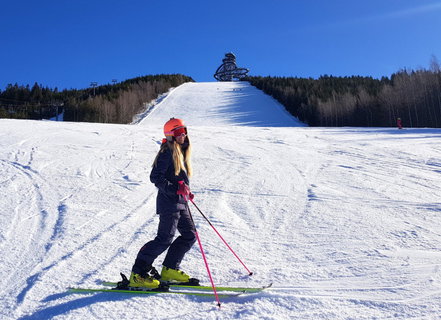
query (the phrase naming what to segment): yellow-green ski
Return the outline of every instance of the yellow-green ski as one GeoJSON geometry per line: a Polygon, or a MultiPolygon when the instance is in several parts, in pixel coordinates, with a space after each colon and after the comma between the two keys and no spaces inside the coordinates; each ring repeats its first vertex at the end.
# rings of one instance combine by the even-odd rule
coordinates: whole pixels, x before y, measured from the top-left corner
{"type": "MultiPolygon", "coordinates": [[[[98,289],[86,288],[69,288],[69,292],[74,293],[96,293],[100,292],[111,293],[136,294],[142,295],[143,294],[155,295],[156,294],[168,294],[189,295],[205,297],[213,297],[214,295],[213,293],[203,292],[199,292],[177,291],[165,291],[143,290],[132,290],[108,289],[102,288],[98,289]]],[[[219,298],[225,298],[234,297],[239,295],[242,293],[222,293],[218,294],[219,298]]]]}
{"type": "MultiPolygon", "coordinates": [[[[259,287],[243,287],[221,286],[216,286],[216,290],[219,291],[229,291],[243,293],[256,293],[268,288],[272,286],[272,282],[270,285],[259,287]]],[[[213,290],[211,286],[198,286],[181,284],[177,284],[169,283],[170,284],[166,284],[171,288],[181,288],[197,290],[205,291],[209,291],[213,290]]],[[[116,282],[108,282],[104,281],[106,282],[102,282],[102,285],[107,286],[115,287],[119,284],[116,282]]]]}

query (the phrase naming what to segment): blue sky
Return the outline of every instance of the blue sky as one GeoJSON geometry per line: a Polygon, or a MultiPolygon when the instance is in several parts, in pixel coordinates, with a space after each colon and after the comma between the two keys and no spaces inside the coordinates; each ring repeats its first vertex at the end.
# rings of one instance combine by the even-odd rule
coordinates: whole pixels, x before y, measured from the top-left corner
{"type": "Polygon", "coordinates": [[[250,68],[250,75],[292,76],[316,78],[324,74],[339,76],[361,75],[375,77],[388,76],[402,68],[428,68],[432,54],[441,59],[441,1],[425,0],[257,0],[194,1],[108,0],[102,1],[84,0],[22,1],[3,1],[0,13],[0,90],[4,89],[8,83],[29,84],[36,82],[52,88],[86,88],[93,80],[103,85],[115,79],[120,81],[139,76],[162,73],[181,73],[191,76],[197,81],[215,81],[212,76],[227,51],[236,53],[238,66],[250,68]]]}

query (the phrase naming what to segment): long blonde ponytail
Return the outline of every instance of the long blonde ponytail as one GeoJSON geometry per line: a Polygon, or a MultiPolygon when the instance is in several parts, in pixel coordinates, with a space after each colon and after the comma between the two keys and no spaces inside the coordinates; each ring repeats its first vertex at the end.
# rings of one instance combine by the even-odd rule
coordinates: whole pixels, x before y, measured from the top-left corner
{"type": "Polygon", "coordinates": [[[181,170],[185,171],[190,178],[193,172],[192,173],[191,154],[191,145],[188,136],[185,138],[188,142],[188,146],[184,152],[183,152],[180,144],[175,141],[168,141],[162,144],[160,149],[154,161],[153,166],[156,166],[159,156],[162,153],[168,148],[172,153],[173,162],[175,171],[175,175],[178,176],[181,170]]]}

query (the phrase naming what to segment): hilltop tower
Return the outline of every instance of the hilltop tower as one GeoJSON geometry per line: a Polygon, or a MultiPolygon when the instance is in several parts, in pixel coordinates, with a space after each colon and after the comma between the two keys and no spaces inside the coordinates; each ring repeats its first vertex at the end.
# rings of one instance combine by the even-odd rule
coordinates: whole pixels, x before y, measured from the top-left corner
{"type": "Polygon", "coordinates": [[[239,80],[246,76],[250,69],[244,68],[238,68],[236,65],[236,57],[233,53],[229,52],[230,53],[226,53],[224,59],[221,61],[223,62],[221,66],[219,66],[214,75],[214,78],[219,81],[232,81],[239,80]]]}

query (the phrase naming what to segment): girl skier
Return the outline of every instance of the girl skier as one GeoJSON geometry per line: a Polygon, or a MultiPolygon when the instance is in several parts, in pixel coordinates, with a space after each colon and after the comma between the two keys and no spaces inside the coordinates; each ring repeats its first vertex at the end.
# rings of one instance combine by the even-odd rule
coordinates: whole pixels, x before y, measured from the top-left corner
{"type": "Polygon", "coordinates": [[[155,259],[168,248],[161,273],[161,282],[190,282],[190,276],[178,269],[185,254],[193,245],[196,240],[195,227],[189,214],[187,200],[194,197],[189,188],[189,178],[192,174],[191,159],[191,147],[186,127],[183,120],[172,118],[164,124],[164,133],[166,137],[163,141],[159,151],[154,161],[150,179],[158,189],[156,205],[160,220],[156,237],[147,243],[140,249],[132,269],[129,286],[155,289],[159,287],[160,282],[152,276],[152,265],[155,259]],[[176,230],[181,234],[173,241],[176,230]]]}

